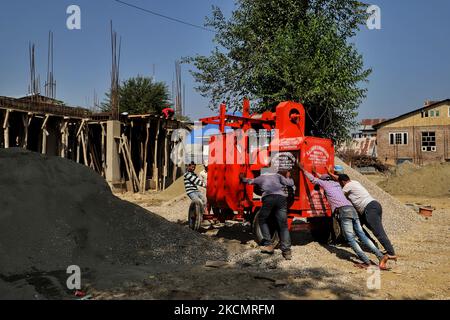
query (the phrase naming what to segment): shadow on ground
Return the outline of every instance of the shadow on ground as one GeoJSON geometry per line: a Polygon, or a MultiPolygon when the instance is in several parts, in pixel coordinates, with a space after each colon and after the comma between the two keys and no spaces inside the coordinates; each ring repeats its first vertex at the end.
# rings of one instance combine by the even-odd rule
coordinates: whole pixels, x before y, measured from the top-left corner
{"type": "Polygon", "coordinates": [[[339,270],[326,270],[322,268],[312,268],[285,270],[274,270],[264,271],[253,268],[228,267],[217,269],[213,269],[205,267],[193,267],[179,272],[168,272],[151,275],[142,283],[134,284],[126,288],[108,292],[98,292],[94,295],[101,299],[111,299],[124,298],[124,294],[127,299],[159,299],[182,300],[219,299],[229,300],[244,299],[274,299],[278,300],[301,299],[351,299],[367,297],[367,292],[363,289],[363,285],[358,286],[353,283],[345,283],[339,279],[339,270]]]}

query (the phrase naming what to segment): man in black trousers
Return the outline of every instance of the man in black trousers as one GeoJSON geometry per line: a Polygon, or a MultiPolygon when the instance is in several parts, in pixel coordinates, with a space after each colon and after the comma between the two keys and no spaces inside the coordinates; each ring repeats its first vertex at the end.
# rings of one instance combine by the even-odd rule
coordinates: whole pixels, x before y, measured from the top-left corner
{"type": "Polygon", "coordinates": [[[244,183],[256,185],[263,191],[262,200],[263,204],[259,214],[259,223],[263,236],[263,240],[261,244],[261,253],[274,254],[274,247],[271,240],[270,230],[268,224],[268,220],[271,214],[274,214],[278,225],[282,254],[286,260],[291,260],[292,258],[290,233],[289,235],[287,216],[287,208],[288,210],[287,200],[288,194],[286,190],[289,187],[294,188],[294,182],[290,175],[289,171],[280,171],[276,173],[263,174],[254,179],[248,179],[241,176],[241,181],[244,183]]]}

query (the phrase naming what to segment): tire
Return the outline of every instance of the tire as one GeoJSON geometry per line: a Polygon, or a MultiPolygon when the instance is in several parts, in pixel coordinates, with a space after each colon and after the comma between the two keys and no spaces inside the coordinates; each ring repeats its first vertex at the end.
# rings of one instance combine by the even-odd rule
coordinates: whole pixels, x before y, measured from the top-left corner
{"type": "Polygon", "coordinates": [[[188,220],[189,226],[192,230],[197,231],[199,230],[202,224],[204,208],[202,203],[199,201],[192,201],[190,205],[188,215],[188,220]]]}
{"type": "Polygon", "coordinates": [[[308,221],[310,224],[310,228],[311,234],[314,240],[322,244],[340,243],[344,241],[343,235],[341,231],[340,225],[338,221],[335,217],[318,217],[316,218],[309,218],[308,221]]]}
{"type": "MultiPolygon", "coordinates": [[[[271,239],[273,245],[276,249],[279,246],[280,242],[279,234],[277,230],[277,225],[275,219],[269,219],[269,226],[272,238],[271,239]]],[[[261,244],[263,237],[259,223],[259,210],[255,215],[253,221],[253,231],[255,235],[257,243],[261,244]]]]}

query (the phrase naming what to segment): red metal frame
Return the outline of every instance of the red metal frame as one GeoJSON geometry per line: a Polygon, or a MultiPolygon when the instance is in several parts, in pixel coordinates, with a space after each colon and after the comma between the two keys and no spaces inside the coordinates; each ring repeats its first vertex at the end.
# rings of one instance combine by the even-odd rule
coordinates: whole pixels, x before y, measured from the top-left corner
{"type": "MultiPolygon", "coordinates": [[[[220,106],[220,115],[199,120],[204,124],[214,124],[219,126],[220,134],[213,136],[209,143],[210,152],[209,156],[207,192],[209,214],[204,215],[204,220],[220,220],[225,218],[241,221],[261,208],[261,201],[253,198],[253,186],[241,184],[239,175],[243,174],[247,177],[251,178],[260,174],[261,169],[268,165],[264,162],[249,163],[253,154],[248,151],[248,141],[244,140],[245,150],[238,151],[233,139],[242,139],[235,131],[240,128],[244,133],[251,129],[264,129],[268,130],[277,129],[280,135],[270,142],[268,150],[257,151],[257,155],[263,155],[262,159],[268,158],[271,152],[282,152],[289,153],[308,170],[315,166],[319,174],[326,173],[326,167],[334,167],[334,148],[332,140],[305,136],[305,110],[302,104],[291,102],[284,102],[279,104],[275,112],[266,112],[261,115],[250,115],[250,102],[245,99],[243,107],[243,116],[227,115],[225,103],[220,106]],[[231,163],[219,162],[230,155],[231,151],[231,163]],[[230,133],[225,132],[226,127],[235,129],[230,133]],[[217,215],[218,210],[229,214],[217,215]],[[232,135],[232,139],[227,140],[227,135],[232,135]],[[273,150],[275,145],[279,146],[277,150],[273,150]],[[237,161],[240,156],[241,163],[237,161]]],[[[296,218],[331,217],[331,210],[322,190],[317,191],[301,172],[297,170],[292,173],[297,189],[295,199],[288,212],[288,223],[290,231],[296,218]]]]}

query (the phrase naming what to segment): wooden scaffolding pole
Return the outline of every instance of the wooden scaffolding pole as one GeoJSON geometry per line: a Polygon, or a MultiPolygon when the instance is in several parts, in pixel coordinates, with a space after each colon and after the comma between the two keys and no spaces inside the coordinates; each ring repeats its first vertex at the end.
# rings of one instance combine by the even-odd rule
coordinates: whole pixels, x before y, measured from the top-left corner
{"type": "Polygon", "coordinates": [[[24,138],[22,142],[22,147],[23,149],[27,149],[28,145],[29,127],[33,118],[33,113],[29,113],[27,114],[23,114],[22,116],[22,120],[24,128],[24,138]]]}
{"type": "Polygon", "coordinates": [[[76,160],[77,163],[80,163],[80,154],[81,142],[81,138],[79,135],[77,138],[77,145],[76,160]]]}
{"type": "Polygon", "coordinates": [[[66,158],[67,157],[68,143],[68,137],[69,133],[68,128],[68,119],[66,116],[61,124],[61,131],[60,129],[61,137],[61,144],[60,155],[62,158],[66,158]]]}
{"type": "Polygon", "coordinates": [[[4,121],[3,125],[4,133],[4,145],[5,149],[9,148],[9,117],[11,110],[8,109],[6,112],[4,121]]]}
{"type": "Polygon", "coordinates": [[[170,135],[170,130],[168,131],[166,131],[166,133],[164,141],[164,161],[163,180],[163,185],[162,187],[164,191],[166,187],[166,178],[168,175],[168,138],[170,135]]]}
{"type": "Polygon", "coordinates": [[[83,152],[84,165],[89,166],[88,158],[87,157],[87,143],[86,139],[85,132],[84,128],[81,132],[81,140],[82,144],[83,152]]]}
{"type": "Polygon", "coordinates": [[[134,187],[133,178],[131,174],[130,169],[128,164],[128,160],[124,149],[123,141],[121,138],[119,145],[119,154],[121,154],[123,158],[125,165],[125,166],[129,181],[132,183],[133,192],[135,191],[134,187]]]}
{"type": "Polygon", "coordinates": [[[47,128],[47,124],[49,117],[48,113],[45,117],[44,121],[41,128],[42,132],[42,147],[41,152],[42,154],[46,154],[47,152],[47,136],[49,136],[49,133],[46,128],[47,128]]]}
{"type": "Polygon", "coordinates": [[[102,131],[101,144],[101,158],[102,176],[104,176],[105,178],[106,172],[106,149],[105,145],[106,141],[106,132],[105,125],[107,124],[101,123],[100,123],[102,131]]]}
{"type": "Polygon", "coordinates": [[[80,150],[82,147],[83,151],[83,157],[84,165],[88,166],[87,156],[86,154],[87,150],[85,142],[84,131],[85,124],[87,119],[83,119],[78,130],[76,135],[77,141],[77,155],[76,159],[77,163],[80,163],[80,150]]]}
{"type": "Polygon", "coordinates": [[[176,148],[176,143],[174,140],[171,150],[173,150],[174,154],[173,164],[172,175],[172,183],[174,183],[175,182],[177,178],[178,164],[178,151],[176,148]]]}
{"type": "Polygon", "coordinates": [[[156,191],[160,190],[159,189],[159,176],[158,172],[159,170],[157,164],[158,147],[160,124],[161,119],[158,119],[156,132],[154,148],[153,176],[153,179],[155,186],[156,191]]]}
{"type": "Polygon", "coordinates": [[[141,192],[141,188],[139,180],[136,173],[132,159],[130,148],[128,142],[128,140],[125,134],[122,134],[123,148],[125,151],[126,158],[128,159],[129,166],[132,179],[131,179],[133,184],[135,185],[137,190],[135,190],[141,192]]]}
{"type": "Polygon", "coordinates": [[[147,179],[147,175],[148,163],[147,164],[148,148],[149,139],[150,129],[150,119],[146,125],[146,138],[144,146],[144,158],[143,165],[144,167],[142,181],[141,179],[141,184],[142,188],[141,189],[143,193],[145,192],[147,179]]]}

